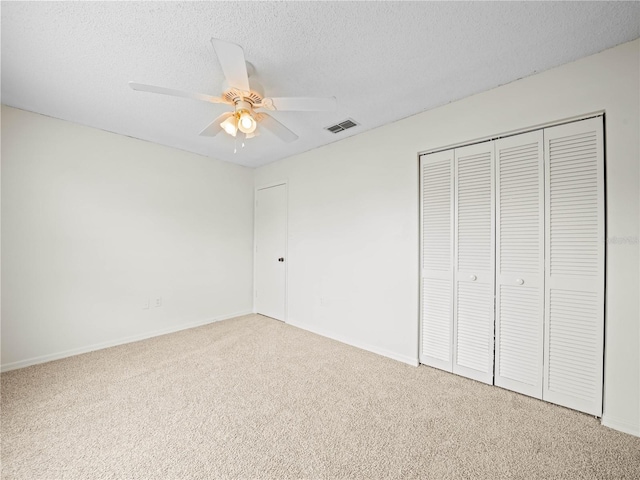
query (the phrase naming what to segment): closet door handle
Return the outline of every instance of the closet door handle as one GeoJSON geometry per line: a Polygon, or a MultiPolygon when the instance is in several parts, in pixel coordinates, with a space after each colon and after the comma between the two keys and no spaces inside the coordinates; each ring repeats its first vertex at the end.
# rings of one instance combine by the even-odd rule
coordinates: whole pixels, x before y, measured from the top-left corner
{"type": "Polygon", "coordinates": [[[520,278],[518,278],[517,280],[516,278],[516,282],[518,285],[522,285],[524,284],[524,280],[520,278]]]}
{"type": "Polygon", "coordinates": [[[278,262],[284,262],[284,258],[283,257],[279,257],[281,258],[278,258],[278,262]]]}
{"type": "Polygon", "coordinates": [[[471,281],[475,281],[477,280],[477,276],[475,275],[470,275],[470,277],[469,277],[471,281]]]}

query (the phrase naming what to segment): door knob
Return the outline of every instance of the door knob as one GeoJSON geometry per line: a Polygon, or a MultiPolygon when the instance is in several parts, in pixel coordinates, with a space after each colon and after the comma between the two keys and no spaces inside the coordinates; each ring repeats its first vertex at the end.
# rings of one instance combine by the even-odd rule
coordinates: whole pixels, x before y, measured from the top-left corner
{"type": "Polygon", "coordinates": [[[470,275],[470,277],[469,277],[471,281],[473,281],[477,280],[477,276],[475,275],[470,275]]]}
{"type": "Polygon", "coordinates": [[[516,282],[518,285],[522,285],[524,284],[524,280],[519,278],[517,280],[516,278],[516,282]]]}
{"type": "Polygon", "coordinates": [[[279,257],[281,258],[278,258],[279,263],[280,262],[284,262],[284,258],[283,257],[279,257]]]}

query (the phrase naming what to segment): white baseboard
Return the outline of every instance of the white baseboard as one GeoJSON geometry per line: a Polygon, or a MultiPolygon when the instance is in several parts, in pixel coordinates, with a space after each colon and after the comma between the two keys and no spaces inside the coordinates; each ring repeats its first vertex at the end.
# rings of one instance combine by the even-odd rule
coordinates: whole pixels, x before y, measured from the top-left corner
{"type": "Polygon", "coordinates": [[[393,359],[410,365],[416,367],[419,365],[418,359],[374,346],[363,343],[358,341],[354,341],[343,336],[322,330],[305,324],[292,321],[286,321],[287,324],[340,342],[367,351],[393,359]]]}
{"type": "Polygon", "coordinates": [[[640,426],[631,424],[625,421],[611,417],[604,414],[601,420],[601,424],[607,427],[632,435],[640,437],[640,426]]]}
{"type": "Polygon", "coordinates": [[[251,310],[239,312],[180,325],[144,333],[114,340],[68,350],[61,352],[40,356],[1,365],[0,371],[4,372],[64,358],[107,348],[134,342],[179,331],[193,328],[228,319],[245,315],[252,314],[251,310]]]}

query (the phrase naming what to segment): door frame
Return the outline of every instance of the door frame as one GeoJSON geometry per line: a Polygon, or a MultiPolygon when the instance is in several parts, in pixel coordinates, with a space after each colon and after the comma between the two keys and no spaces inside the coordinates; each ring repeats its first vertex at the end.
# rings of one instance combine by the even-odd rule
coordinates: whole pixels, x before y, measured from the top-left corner
{"type": "Polygon", "coordinates": [[[285,243],[284,247],[285,269],[285,282],[284,323],[289,323],[288,310],[289,310],[288,301],[288,288],[289,284],[288,279],[288,264],[289,260],[288,251],[288,229],[289,207],[289,198],[288,179],[277,181],[255,186],[254,191],[254,200],[253,204],[254,209],[253,222],[253,271],[252,308],[253,314],[257,313],[256,306],[256,291],[257,287],[256,282],[256,268],[257,230],[256,226],[257,222],[257,199],[258,191],[279,186],[284,186],[285,190],[285,243]]]}

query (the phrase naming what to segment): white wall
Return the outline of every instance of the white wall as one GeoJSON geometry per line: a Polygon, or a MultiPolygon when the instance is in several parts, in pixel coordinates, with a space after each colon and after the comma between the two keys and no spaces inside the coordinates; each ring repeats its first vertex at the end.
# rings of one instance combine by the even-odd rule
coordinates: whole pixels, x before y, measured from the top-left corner
{"type": "Polygon", "coordinates": [[[418,356],[419,253],[418,172],[417,152],[535,126],[601,110],[606,110],[606,153],[608,236],[604,424],[640,435],[640,383],[639,280],[640,250],[638,244],[640,208],[639,170],[640,44],[639,39],[596,55],[403,120],[257,169],[255,179],[257,186],[286,178],[289,183],[289,322],[410,362],[418,356]]]}
{"type": "Polygon", "coordinates": [[[180,328],[252,311],[253,171],[244,167],[24,111],[2,106],[2,367],[7,369],[180,328]],[[162,296],[163,307],[143,310],[145,299],[162,296]]]}

